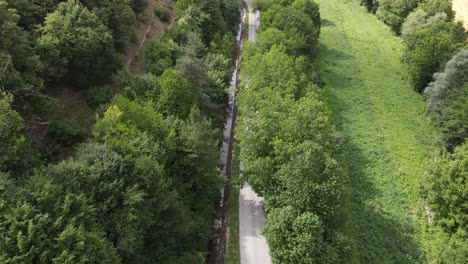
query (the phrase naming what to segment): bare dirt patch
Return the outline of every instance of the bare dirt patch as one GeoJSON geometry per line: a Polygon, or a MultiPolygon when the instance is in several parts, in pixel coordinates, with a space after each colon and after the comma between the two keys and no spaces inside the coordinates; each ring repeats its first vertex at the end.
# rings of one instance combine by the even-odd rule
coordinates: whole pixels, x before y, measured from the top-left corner
{"type": "Polygon", "coordinates": [[[157,0],[159,1],[152,0],[147,8],[142,15],[143,18],[137,30],[138,42],[134,45],[128,48],[126,52],[126,68],[128,72],[135,75],[142,74],[144,71],[144,59],[143,52],[146,45],[150,41],[159,39],[163,34],[165,29],[171,27],[174,20],[173,8],[174,6],[174,1],[170,0],[157,0]],[[156,6],[161,6],[166,8],[171,11],[171,16],[168,22],[163,22],[154,14],[156,6]]]}

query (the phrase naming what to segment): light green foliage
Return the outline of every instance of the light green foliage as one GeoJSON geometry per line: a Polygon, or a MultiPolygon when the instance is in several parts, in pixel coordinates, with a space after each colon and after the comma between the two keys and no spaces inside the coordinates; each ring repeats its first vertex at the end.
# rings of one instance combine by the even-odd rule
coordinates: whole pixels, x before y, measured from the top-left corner
{"type": "Polygon", "coordinates": [[[429,202],[434,213],[435,219],[448,233],[453,234],[459,232],[458,229],[468,233],[468,219],[466,213],[468,209],[468,144],[465,143],[455,149],[452,154],[445,154],[441,157],[435,160],[431,166],[429,173],[429,177],[427,181],[428,197],[429,202]]]}
{"type": "Polygon", "coordinates": [[[468,255],[468,249],[467,245],[468,237],[468,219],[466,213],[468,206],[468,190],[468,145],[466,142],[455,149],[453,153],[445,153],[436,159],[431,163],[426,181],[425,189],[427,197],[436,225],[444,230],[446,233],[437,237],[433,242],[434,253],[441,263],[463,263],[466,259],[468,255]]]}
{"type": "Polygon", "coordinates": [[[393,31],[398,34],[400,33],[401,26],[410,12],[412,12],[417,6],[421,0],[378,0],[379,5],[378,9],[376,13],[377,17],[385,23],[390,26],[393,31]]]}
{"type": "Polygon", "coordinates": [[[442,20],[420,29],[416,29],[412,32],[408,34],[405,40],[405,46],[404,59],[407,64],[410,78],[415,90],[421,92],[431,80],[434,73],[442,69],[446,62],[454,55],[465,45],[466,37],[463,27],[460,23],[456,23],[442,20]]]}
{"type": "Polygon", "coordinates": [[[47,16],[43,25],[38,30],[40,36],[37,42],[40,54],[46,65],[46,75],[52,80],[56,80],[62,78],[65,74],[70,73],[76,81],[82,84],[92,83],[98,80],[103,80],[112,72],[116,65],[115,56],[115,51],[113,47],[113,38],[107,27],[101,22],[97,16],[76,0],[70,0],[59,5],[57,10],[47,16]]]}
{"type": "Polygon", "coordinates": [[[323,236],[324,230],[320,218],[312,213],[308,212],[301,214],[290,206],[272,210],[268,219],[265,231],[272,253],[273,263],[294,263],[299,264],[322,263],[333,263],[326,261],[326,256],[323,251],[324,246],[323,236]]]}
{"type": "Polygon", "coordinates": [[[309,15],[295,8],[291,7],[285,7],[275,6],[272,8],[267,10],[266,12],[262,13],[262,22],[259,29],[260,31],[264,30],[268,28],[276,28],[283,31],[287,34],[290,32],[297,33],[305,38],[306,42],[308,48],[311,49],[315,46],[320,32],[320,25],[316,25],[309,15]]]}
{"type": "Polygon", "coordinates": [[[194,94],[191,89],[190,84],[187,80],[183,78],[180,74],[173,70],[166,70],[163,74],[160,79],[161,92],[160,96],[158,100],[158,107],[161,112],[167,115],[175,115],[183,118],[187,117],[190,112],[191,107],[196,104],[196,98],[194,98],[194,94]]]}
{"type": "Polygon", "coordinates": [[[404,41],[408,40],[411,35],[418,30],[431,27],[440,22],[448,20],[447,15],[443,13],[438,13],[432,16],[422,9],[418,8],[417,10],[409,14],[404,24],[402,25],[401,36],[404,41]]]}
{"type": "Polygon", "coordinates": [[[174,66],[180,54],[180,50],[178,46],[171,40],[164,40],[150,43],[148,47],[145,50],[145,70],[157,76],[161,75],[165,70],[174,66]]]}
{"type": "Polygon", "coordinates": [[[21,160],[20,154],[23,150],[25,146],[25,138],[21,135],[21,131],[23,128],[23,121],[19,114],[11,108],[11,104],[14,100],[12,95],[0,90],[0,140],[1,144],[0,151],[0,170],[5,171],[21,160]]]}
{"type": "Polygon", "coordinates": [[[341,263],[346,258],[336,253],[343,247],[337,238],[336,223],[340,221],[340,206],[344,176],[340,162],[341,149],[323,91],[313,83],[313,68],[309,59],[315,55],[305,51],[300,47],[301,37],[291,40],[290,36],[299,36],[309,34],[304,42],[311,47],[312,42],[316,41],[320,30],[318,7],[313,1],[298,1],[293,3],[294,8],[282,7],[283,2],[277,1],[279,5],[263,6],[261,29],[258,42],[245,45],[244,50],[242,70],[242,89],[238,97],[239,115],[237,131],[237,137],[241,151],[240,159],[243,163],[242,177],[261,195],[265,197],[265,204],[267,215],[267,225],[265,232],[271,250],[274,263],[341,263]],[[291,14],[296,20],[290,17],[280,18],[286,14],[291,14]],[[296,43],[294,47],[288,47],[286,43],[296,43]],[[275,39],[280,39],[280,44],[276,46],[275,39]]]}
{"type": "Polygon", "coordinates": [[[327,86],[325,89],[339,130],[345,135],[344,146],[345,174],[349,175],[343,194],[345,216],[338,229],[349,238],[348,250],[344,263],[442,263],[440,259],[434,256],[430,246],[440,232],[423,230],[428,220],[424,210],[424,202],[420,196],[420,182],[425,170],[425,160],[431,155],[438,138],[437,132],[426,112],[424,101],[407,82],[406,67],[401,61],[402,48],[401,40],[389,31],[376,17],[369,13],[355,1],[327,0],[316,0],[320,5],[321,17],[328,22],[322,26],[317,66],[327,86]]]}

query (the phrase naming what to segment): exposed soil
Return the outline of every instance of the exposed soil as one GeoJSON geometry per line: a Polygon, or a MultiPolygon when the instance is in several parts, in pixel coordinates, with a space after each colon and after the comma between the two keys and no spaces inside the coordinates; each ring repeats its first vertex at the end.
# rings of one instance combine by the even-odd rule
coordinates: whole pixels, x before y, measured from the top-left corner
{"type": "Polygon", "coordinates": [[[147,8],[142,15],[143,18],[137,30],[138,42],[126,50],[126,68],[128,72],[134,75],[138,75],[144,73],[144,57],[142,54],[147,43],[153,40],[156,40],[160,38],[166,28],[170,28],[173,24],[175,18],[173,13],[174,1],[170,0],[157,0],[159,1],[152,0],[147,8]],[[169,22],[162,22],[154,13],[156,6],[161,6],[166,8],[171,11],[171,17],[169,22]]]}

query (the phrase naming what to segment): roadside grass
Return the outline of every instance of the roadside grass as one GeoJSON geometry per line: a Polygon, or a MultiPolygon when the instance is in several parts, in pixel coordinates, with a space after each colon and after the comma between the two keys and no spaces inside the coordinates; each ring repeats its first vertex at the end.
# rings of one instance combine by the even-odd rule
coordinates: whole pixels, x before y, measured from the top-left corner
{"type": "Polygon", "coordinates": [[[427,217],[424,212],[424,201],[421,196],[420,186],[424,173],[424,165],[427,159],[433,155],[438,135],[427,114],[422,97],[414,91],[408,83],[405,66],[401,62],[402,47],[399,38],[393,35],[389,29],[355,1],[331,0],[315,0],[319,3],[323,21],[317,65],[322,77],[325,81],[330,103],[339,129],[346,135],[345,152],[345,164],[347,168],[349,179],[346,185],[344,210],[346,218],[342,231],[350,237],[352,254],[349,263],[426,263],[430,257],[429,247],[431,235],[424,231],[427,224],[427,217]]]}
{"type": "Polygon", "coordinates": [[[239,232],[239,204],[240,178],[239,180],[240,172],[240,149],[234,143],[233,148],[234,148],[231,179],[232,187],[231,199],[229,211],[229,237],[227,254],[225,258],[225,264],[240,264],[240,255],[239,232]]]}

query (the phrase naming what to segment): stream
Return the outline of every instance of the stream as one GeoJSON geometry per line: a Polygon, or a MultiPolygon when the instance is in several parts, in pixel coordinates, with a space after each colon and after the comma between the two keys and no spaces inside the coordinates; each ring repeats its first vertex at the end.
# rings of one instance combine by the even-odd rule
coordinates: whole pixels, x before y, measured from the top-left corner
{"type": "Polygon", "coordinates": [[[229,219],[229,206],[232,189],[231,183],[232,169],[232,161],[235,125],[237,110],[235,106],[235,95],[239,80],[238,78],[240,57],[242,46],[242,33],[245,10],[241,10],[242,19],[240,23],[238,33],[236,37],[237,45],[234,57],[235,61],[235,67],[230,84],[231,88],[228,94],[228,99],[226,104],[225,119],[223,134],[224,138],[220,149],[220,161],[224,178],[224,186],[220,191],[220,199],[215,208],[212,237],[209,242],[208,249],[207,264],[220,264],[224,263],[224,256],[227,250],[229,219]]]}

